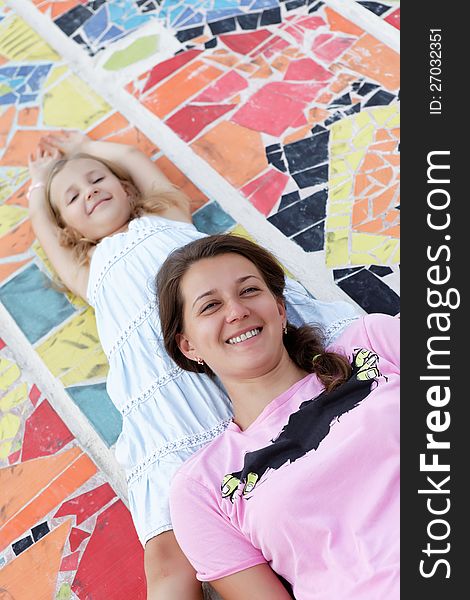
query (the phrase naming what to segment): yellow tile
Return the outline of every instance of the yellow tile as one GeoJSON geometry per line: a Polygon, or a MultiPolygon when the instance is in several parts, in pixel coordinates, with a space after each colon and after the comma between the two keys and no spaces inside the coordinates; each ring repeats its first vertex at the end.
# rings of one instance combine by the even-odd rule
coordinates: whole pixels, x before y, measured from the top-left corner
{"type": "Polygon", "coordinates": [[[400,125],[400,114],[395,114],[397,115],[392,116],[392,118],[386,122],[387,127],[392,128],[399,127],[400,125]]]}
{"type": "Polygon", "coordinates": [[[4,358],[0,357],[0,391],[5,391],[21,376],[21,372],[18,366],[14,362],[4,358]]]}
{"type": "Polygon", "coordinates": [[[351,199],[350,204],[352,203],[352,179],[349,180],[342,185],[329,192],[329,201],[334,203],[335,202],[351,199]]]}
{"type": "Polygon", "coordinates": [[[391,259],[390,264],[399,264],[400,262],[400,247],[398,247],[396,251],[393,255],[391,259]]]}
{"type": "Polygon", "coordinates": [[[370,124],[365,127],[355,136],[353,140],[353,144],[356,149],[367,148],[372,142],[374,138],[374,130],[375,132],[374,125],[370,124]]]}
{"type": "Polygon", "coordinates": [[[66,66],[55,66],[50,72],[43,86],[43,89],[47,89],[51,86],[70,69],[66,66]]]}
{"type": "Polygon", "coordinates": [[[359,150],[359,151],[351,153],[345,157],[346,162],[348,163],[350,167],[353,172],[357,172],[356,171],[363,159],[365,155],[365,151],[363,150],[359,150]]]}
{"type": "Polygon", "coordinates": [[[87,309],[76,315],[62,327],[53,333],[36,348],[38,353],[54,376],[59,377],[67,386],[80,383],[86,382],[92,379],[105,379],[108,369],[107,361],[104,353],[100,347],[93,308],[89,307],[87,309]]]}
{"type": "Polygon", "coordinates": [[[326,246],[326,265],[329,267],[335,267],[347,265],[349,261],[348,236],[348,232],[342,232],[331,232],[327,233],[326,246]]]}
{"type": "Polygon", "coordinates": [[[5,412],[18,405],[25,401],[28,397],[28,388],[26,383],[21,383],[2,398],[0,400],[0,410],[5,412]]]}
{"type": "Polygon", "coordinates": [[[80,79],[76,75],[71,75],[51,88],[44,96],[43,115],[43,122],[45,126],[75,128],[85,130],[111,110],[109,105],[80,79]]]}
{"type": "Polygon", "coordinates": [[[10,205],[2,205],[0,208],[0,236],[3,235],[9,231],[27,216],[28,212],[26,208],[10,205]]]}
{"type": "Polygon", "coordinates": [[[350,175],[343,176],[332,177],[329,181],[328,183],[329,185],[329,189],[331,190],[340,185],[346,181],[350,180],[350,175]]]}
{"type": "Polygon", "coordinates": [[[363,233],[352,233],[352,243],[351,248],[352,252],[368,252],[376,249],[382,244],[384,240],[383,236],[369,234],[363,233]]]}
{"type": "Polygon", "coordinates": [[[367,110],[363,111],[362,111],[354,117],[354,123],[358,129],[362,129],[361,128],[366,126],[367,125],[371,122],[371,118],[367,110]]]}
{"type": "Polygon", "coordinates": [[[12,450],[12,440],[7,440],[9,441],[5,441],[0,444],[0,460],[4,460],[11,454],[12,450]]]}
{"type": "Polygon", "coordinates": [[[19,430],[21,423],[21,419],[16,415],[7,412],[4,416],[0,418],[0,441],[13,438],[19,430]]]}
{"type": "Polygon", "coordinates": [[[380,247],[374,250],[374,253],[377,257],[379,262],[376,264],[385,265],[390,264],[391,257],[394,253],[399,245],[399,240],[395,239],[389,239],[383,243],[380,247]]]}
{"type": "Polygon", "coordinates": [[[376,264],[376,257],[370,254],[364,253],[356,253],[352,252],[350,257],[351,265],[358,266],[364,266],[372,264],[376,264]]]}
{"type": "Polygon", "coordinates": [[[335,142],[339,140],[350,140],[353,134],[353,124],[351,118],[348,118],[338,121],[332,125],[331,129],[332,137],[332,142],[335,142]]]}
{"type": "Polygon", "coordinates": [[[328,215],[333,216],[331,215],[347,214],[349,215],[351,211],[352,201],[348,202],[328,203],[327,208],[328,215]]]}
{"type": "Polygon", "coordinates": [[[330,174],[334,177],[341,175],[349,174],[350,170],[348,164],[344,161],[346,160],[336,157],[331,160],[330,165],[330,174]]]}
{"type": "Polygon", "coordinates": [[[336,216],[330,216],[326,218],[326,231],[331,231],[332,229],[343,228],[348,228],[350,225],[350,215],[340,215],[336,216]]]}
{"type": "Polygon", "coordinates": [[[330,149],[330,156],[340,156],[344,154],[346,154],[350,151],[350,147],[349,143],[345,142],[343,142],[333,143],[330,149]]]}
{"type": "Polygon", "coordinates": [[[59,60],[59,57],[34,30],[27,25],[23,20],[16,16],[12,16],[4,19],[0,26],[0,54],[15,62],[34,62],[42,60],[53,61],[59,60]]]}
{"type": "Polygon", "coordinates": [[[375,121],[381,126],[386,124],[388,120],[399,115],[399,108],[397,104],[393,104],[393,105],[381,107],[376,108],[371,111],[375,121]]]}

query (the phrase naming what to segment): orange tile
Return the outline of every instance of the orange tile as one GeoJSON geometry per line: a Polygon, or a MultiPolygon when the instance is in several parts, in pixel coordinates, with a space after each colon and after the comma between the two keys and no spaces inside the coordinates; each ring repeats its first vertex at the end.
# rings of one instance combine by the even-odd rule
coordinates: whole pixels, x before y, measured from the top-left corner
{"type": "Polygon", "coordinates": [[[329,103],[333,97],[333,95],[332,94],[328,92],[323,92],[315,101],[321,104],[325,104],[325,105],[329,103]]]}
{"type": "Polygon", "coordinates": [[[352,214],[352,223],[354,227],[355,227],[361,223],[369,217],[369,202],[367,198],[359,200],[354,203],[352,214]]]}
{"type": "Polygon", "coordinates": [[[269,66],[270,65],[265,65],[267,66],[262,67],[256,71],[251,75],[251,78],[260,78],[265,79],[269,78],[272,74],[273,72],[269,66]]]}
{"type": "Polygon", "coordinates": [[[383,230],[383,223],[381,217],[376,219],[360,224],[354,227],[354,230],[358,232],[369,233],[380,234],[383,230]]]}
{"type": "Polygon", "coordinates": [[[369,147],[369,151],[370,150],[385,152],[390,152],[396,150],[397,146],[396,142],[394,141],[382,141],[384,142],[379,142],[375,143],[369,147]]]}
{"type": "Polygon", "coordinates": [[[52,3],[52,17],[54,20],[69,10],[82,3],[78,0],[64,0],[60,1],[55,1],[52,3]]]}
{"type": "Polygon", "coordinates": [[[18,112],[18,124],[21,126],[36,126],[39,114],[39,107],[31,107],[29,108],[25,108],[18,112]]]}
{"type": "Polygon", "coordinates": [[[356,175],[354,185],[354,193],[355,197],[360,197],[365,189],[370,186],[370,182],[368,178],[365,174],[361,173],[360,173],[356,175]]]}
{"type": "Polygon", "coordinates": [[[344,73],[339,73],[336,79],[330,84],[329,89],[332,92],[336,94],[342,91],[347,87],[348,87],[349,83],[358,77],[344,73]]]}
{"type": "Polygon", "coordinates": [[[55,597],[56,584],[63,552],[71,527],[72,521],[68,519],[34,544],[9,563],[3,566],[1,573],[1,588],[0,597],[6,600],[15,598],[23,600],[51,599],[55,597]],[[34,573],[33,581],[31,578],[34,573]]]}
{"type": "Polygon", "coordinates": [[[275,69],[282,73],[286,71],[291,61],[290,59],[285,56],[281,54],[282,55],[279,55],[272,61],[271,66],[275,69]]]}
{"type": "Polygon", "coordinates": [[[366,34],[358,39],[341,58],[342,63],[348,65],[352,70],[378,82],[386,89],[390,91],[395,91],[399,88],[400,80],[400,67],[399,54],[369,34],[366,34]]]}
{"type": "Polygon", "coordinates": [[[393,208],[388,211],[384,218],[384,222],[389,225],[394,224],[399,221],[400,215],[400,211],[394,208],[393,208]]]}
{"type": "MultiPolygon", "coordinates": [[[[1,529],[1,540],[0,549],[2,549],[29,529],[41,519],[48,515],[52,509],[59,506],[64,500],[80,487],[97,472],[96,466],[86,454],[82,453],[76,460],[67,466],[63,472],[35,497],[15,514],[1,529]]],[[[15,466],[21,467],[21,463],[15,466]]]]}
{"type": "Polygon", "coordinates": [[[193,44],[201,44],[207,42],[210,38],[210,37],[206,35],[202,35],[200,36],[192,39],[191,42],[193,44]]]}
{"type": "Polygon", "coordinates": [[[393,177],[393,171],[391,167],[385,167],[385,168],[374,171],[371,175],[373,177],[384,185],[387,186],[391,181],[393,177]]]}
{"type": "Polygon", "coordinates": [[[2,114],[0,114],[0,147],[4,147],[6,143],[7,137],[9,134],[16,114],[16,110],[15,106],[11,106],[2,114]]]}
{"type": "Polygon", "coordinates": [[[399,184],[395,184],[395,185],[387,189],[380,195],[372,199],[372,205],[373,207],[372,212],[373,216],[377,216],[383,213],[388,209],[389,209],[393,202],[397,202],[394,199],[399,184]]]}
{"type": "Polygon", "coordinates": [[[381,157],[374,153],[368,152],[364,160],[361,165],[361,172],[369,172],[381,168],[385,163],[381,157]]]}
{"type": "Polygon", "coordinates": [[[287,144],[303,139],[307,136],[311,129],[311,124],[309,124],[286,136],[282,141],[283,144],[287,144]]]}
{"type": "MultiPolygon", "coordinates": [[[[4,281],[12,274],[17,270],[30,261],[32,259],[27,259],[22,261],[13,263],[9,262],[8,263],[0,264],[0,284],[4,281]]],[[[0,599],[1,600],[1,596],[0,599]]]]}
{"type": "Polygon", "coordinates": [[[28,201],[26,195],[28,189],[30,184],[30,180],[29,180],[21,186],[5,203],[6,204],[20,206],[24,207],[28,207],[28,201]]]}
{"type": "Polygon", "coordinates": [[[388,235],[395,238],[400,238],[400,225],[396,225],[396,226],[386,230],[387,235],[388,235]]]}
{"type": "Polygon", "coordinates": [[[132,127],[124,131],[117,132],[117,133],[106,138],[106,141],[130,145],[139,149],[148,156],[151,156],[160,150],[159,148],[136,128],[132,127]]]}
{"type": "Polygon", "coordinates": [[[395,139],[399,140],[400,138],[400,128],[393,128],[395,129],[391,129],[390,132],[395,139]]]}
{"type": "Polygon", "coordinates": [[[399,166],[400,164],[400,154],[396,153],[398,154],[384,155],[384,159],[390,164],[393,166],[399,166]]]}
{"type": "Polygon", "coordinates": [[[314,108],[309,111],[308,119],[309,123],[313,124],[316,123],[321,122],[328,117],[330,113],[326,110],[319,107],[315,108],[314,108]]]}
{"type": "Polygon", "coordinates": [[[219,69],[207,65],[201,61],[195,60],[180,70],[173,76],[166,79],[149,94],[142,103],[157,116],[163,118],[192,96],[203,89],[224,72],[219,69]]]}
{"type": "Polygon", "coordinates": [[[243,72],[252,73],[256,68],[253,64],[249,63],[242,63],[238,65],[237,64],[236,69],[243,72]]]}
{"type": "Polygon", "coordinates": [[[156,164],[171,182],[182,190],[191,200],[191,212],[193,212],[199,208],[207,202],[208,198],[165,156],[163,156],[156,161],[156,164]]]}
{"type": "Polygon", "coordinates": [[[30,220],[27,220],[19,225],[9,232],[0,238],[0,258],[11,256],[25,252],[31,245],[35,237],[30,220]]]}
{"type": "Polygon", "coordinates": [[[231,54],[227,53],[223,55],[210,55],[205,57],[205,59],[224,65],[228,67],[234,67],[240,62],[240,58],[238,56],[231,54]]]}
{"type": "Polygon", "coordinates": [[[328,6],[325,9],[327,20],[330,26],[330,31],[339,31],[344,33],[351,34],[356,36],[360,36],[363,32],[363,30],[344,17],[339,14],[328,6]]]}
{"type": "Polygon", "coordinates": [[[0,162],[0,166],[6,165],[11,166],[27,166],[28,154],[35,150],[39,142],[40,138],[54,132],[47,130],[17,130],[10,141],[6,150],[0,162]]]}
{"type": "Polygon", "coordinates": [[[118,112],[114,112],[103,121],[96,126],[87,133],[92,139],[97,140],[105,139],[104,138],[130,126],[129,122],[122,114],[118,112]]]}
{"type": "Polygon", "coordinates": [[[386,129],[378,129],[376,132],[376,136],[375,136],[377,141],[382,141],[389,140],[393,139],[388,130],[386,129]]]}
{"type": "Polygon", "coordinates": [[[191,144],[192,149],[203,158],[231,183],[237,188],[242,186],[268,167],[263,141],[260,133],[226,121],[218,124],[207,133],[191,144]]]}

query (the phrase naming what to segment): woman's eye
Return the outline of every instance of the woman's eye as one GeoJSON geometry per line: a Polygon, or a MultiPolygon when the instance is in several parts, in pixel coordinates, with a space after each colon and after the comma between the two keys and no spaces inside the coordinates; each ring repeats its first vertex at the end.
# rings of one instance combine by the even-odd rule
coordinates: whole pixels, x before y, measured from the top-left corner
{"type": "Polygon", "coordinates": [[[95,184],[103,180],[105,178],[103,177],[99,177],[97,178],[92,182],[95,184]]]}
{"type": "Polygon", "coordinates": [[[202,310],[201,308],[201,313],[205,312],[214,308],[218,304],[215,302],[211,302],[203,306],[202,310]]]}
{"type": "Polygon", "coordinates": [[[260,290],[259,289],[259,288],[254,287],[250,287],[245,289],[242,291],[242,294],[255,292],[260,290]]]}

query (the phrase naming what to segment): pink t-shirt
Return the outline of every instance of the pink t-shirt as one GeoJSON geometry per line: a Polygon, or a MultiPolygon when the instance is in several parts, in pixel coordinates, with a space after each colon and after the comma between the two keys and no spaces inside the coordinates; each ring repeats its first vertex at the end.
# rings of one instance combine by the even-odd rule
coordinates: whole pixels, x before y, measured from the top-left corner
{"type": "Polygon", "coordinates": [[[296,600],[378,600],[398,600],[399,590],[399,320],[385,315],[367,315],[350,326],[337,340],[333,348],[347,355],[353,367],[353,374],[346,384],[327,395],[315,375],[308,375],[270,403],[251,426],[243,431],[234,423],[220,436],[186,462],[174,478],[171,493],[172,522],[178,542],[203,581],[212,581],[265,562],[291,583],[296,600]]]}

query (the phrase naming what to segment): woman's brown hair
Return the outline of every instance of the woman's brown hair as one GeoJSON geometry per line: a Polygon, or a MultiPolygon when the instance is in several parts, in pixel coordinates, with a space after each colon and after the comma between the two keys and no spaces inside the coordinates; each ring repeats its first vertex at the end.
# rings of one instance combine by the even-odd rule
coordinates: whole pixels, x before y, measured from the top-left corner
{"type": "Polygon", "coordinates": [[[54,178],[64,167],[70,161],[83,158],[95,160],[102,164],[114,175],[118,178],[129,193],[131,205],[131,212],[129,221],[144,214],[159,214],[166,208],[173,205],[185,206],[189,201],[185,194],[175,186],[169,183],[167,188],[145,195],[140,194],[129,173],[112,162],[84,153],[78,153],[74,155],[57,161],[49,174],[46,186],[46,197],[52,213],[61,231],[59,241],[63,247],[71,248],[80,264],[89,264],[89,251],[101,240],[92,240],[84,237],[75,229],[65,224],[57,208],[52,201],[51,194],[51,185],[54,178]]]}
{"type": "MultiPolygon", "coordinates": [[[[156,278],[157,297],[163,337],[166,350],[170,357],[184,370],[203,373],[212,377],[215,375],[207,364],[202,365],[184,356],[177,344],[177,334],[182,333],[184,328],[183,317],[184,306],[180,286],[183,276],[193,264],[203,259],[231,253],[239,254],[254,264],[261,274],[266,284],[274,297],[284,302],[285,277],[282,267],[271,253],[247,239],[235,235],[223,234],[201,238],[173,251],[163,264],[156,278]]],[[[306,372],[315,373],[324,385],[327,391],[331,391],[349,378],[351,373],[351,367],[346,357],[337,353],[325,351],[321,331],[305,324],[299,328],[287,323],[287,332],[283,338],[284,345],[293,362],[306,372]]]]}

